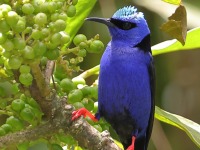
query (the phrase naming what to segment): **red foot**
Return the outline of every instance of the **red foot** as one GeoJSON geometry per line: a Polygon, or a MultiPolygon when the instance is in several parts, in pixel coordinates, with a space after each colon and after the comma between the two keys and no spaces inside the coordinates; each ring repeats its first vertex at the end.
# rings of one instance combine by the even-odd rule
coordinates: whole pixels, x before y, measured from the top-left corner
{"type": "Polygon", "coordinates": [[[81,108],[77,110],[72,112],[72,121],[80,117],[81,116],[87,117],[85,116],[87,116],[91,118],[94,122],[98,121],[93,114],[86,109],[85,108],[81,108]]]}
{"type": "Polygon", "coordinates": [[[133,136],[132,139],[132,144],[126,149],[129,150],[134,150],[134,146],[136,137],[133,136]]]}

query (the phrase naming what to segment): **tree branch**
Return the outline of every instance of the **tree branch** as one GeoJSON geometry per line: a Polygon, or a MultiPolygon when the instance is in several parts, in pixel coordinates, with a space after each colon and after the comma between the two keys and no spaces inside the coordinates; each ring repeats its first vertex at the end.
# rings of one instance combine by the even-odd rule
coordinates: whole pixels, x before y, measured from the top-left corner
{"type": "Polygon", "coordinates": [[[38,90],[39,88],[40,94],[41,96],[45,98],[48,94],[49,96],[50,91],[49,84],[48,85],[45,81],[46,76],[45,78],[39,66],[39,64],[35,63],[31,63],[30,65],[32,72],[33,75],[37,85],[38,90]]]}
{"type": "MultiPolygon", "coordinates": [[[[0,137],[0,149],[15,144],[15,145],[23,142],[35,140],[39,138],[43,138],[51,136],[59,132],[60,129],[64,130],[66,134],[71,134],[78,142],[80,146],[91,150],[106,150],[104,149],[120,150],[120,149],[114,142],[107,131],[100,133],[93,127],[89,124],[82,118],[72,122],[71,119],[71,115],[73,110],[73,106],[69,105],[62,105],[65,101],[65,99],[59,99],[60,103],[54,107],[56,107],[55,113],[52,117],[52,120],[45,123],[34,128],[21,131],[14,133],[13,133],[0,137]]],[[[57,97],[55,100],[58,101],[57,97]]]]}
{"type": "Polygon", "coordinates": [[[11,145],[16,145],[20,143],[22,143],[28,141],[33,141],[39,138],[44,138],[57,132],[58,132],[59,126],[58,128],[55,124],[47,123],[36,127],[33,129],[29,129],[21,131],[14,133],[13,133],[0,137],[0,149],[2,149],[11,145]]]}

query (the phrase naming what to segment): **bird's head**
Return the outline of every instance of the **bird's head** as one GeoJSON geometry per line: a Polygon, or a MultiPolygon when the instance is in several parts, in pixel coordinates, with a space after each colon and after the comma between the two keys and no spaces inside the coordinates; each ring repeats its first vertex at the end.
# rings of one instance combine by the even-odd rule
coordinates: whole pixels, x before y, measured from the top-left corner
{"type": "Polygon", "coordinates": [[[123,40],[127,41],[127,42],[133,46],[137,44],[142,41],[145,37],[149,35],[150,33],[146,20],[144,18],[143,13],[139,12],[136,11],[138,10],[134,7],[128,6],[129,7],[124,7],[115,12],[113,16],[110,18],[97,18],[95,17],[87,18],[87,20],[103,23],[103,24],[107,25],[111,34],[112,38],[113,41],[118,40],[122,41],[123,40]]]}

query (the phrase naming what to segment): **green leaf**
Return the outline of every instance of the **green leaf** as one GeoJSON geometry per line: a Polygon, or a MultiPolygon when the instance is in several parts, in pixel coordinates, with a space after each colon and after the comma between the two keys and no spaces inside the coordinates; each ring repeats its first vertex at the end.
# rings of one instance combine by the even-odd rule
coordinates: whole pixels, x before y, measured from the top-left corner
{"type": "Polygon", "coordinates": [[[168,18],[169,20],[161,26],[161,30],[162,30],[168,34],[172,37],[175,38],[184,45],[185,43],[187,32],[187,15],[185,7],[182,5],[180,5],[176,10],[174,14],[173,14],[168,18]]]}
{"type": "Polygon", "coordinates": [[[162,0],[165,2],[176,5],[180,5],[181,1],[182,0],[162,0]]]}
{"type": "Polygon", "coordinates": [[[200,35],[200,27],[196,28],[195,28],[189,31],[188,30],[186,41],[184,46],[180,45],[182,44],[176,40],[171,40],[160,43],[156,45],[152,46],[152,52],[154,56],[160,54],[162,54],[176,51],[183,50],[188,50],[200,48],[200,41],[199,43],[200,35]]]}
{"type": "Polygon", "coordinates": [[[67,26],[66,31],[70,36],[70,42],[66,45],[69,46],[72,41],[73,37],[75,36],[79,29],[82,25],[83,24],[85,19],[89,14],[94,6],[97,0],[79,0],[76,6],[76,15],[74,17],[70,18],[68,18],[67,22],[67,26]]]}
{"type": "Polygon", "coordinates": [[[200,148],[200,125],[190,120],[178,115],[171,113],[168,112],[163,110],[156,106],[155,113],[155,118],[156,118],[161,121],[174,126],[179,128],[186,132],[186,133],[196,145],[200,148]]]}

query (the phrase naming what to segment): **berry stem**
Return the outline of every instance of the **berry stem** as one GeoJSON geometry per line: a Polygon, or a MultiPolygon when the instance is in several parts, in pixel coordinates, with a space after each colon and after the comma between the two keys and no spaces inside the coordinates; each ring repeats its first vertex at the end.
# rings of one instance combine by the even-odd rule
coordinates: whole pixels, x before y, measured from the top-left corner
{"type": "Polygon", "coordinates": [[[94,67],[85,71],[81,74],[78,76],[76,77],[80,77],[85,79],[86,78],[90,77],[91,75],[98,74],[99,73],[100,65],[98,65],[94,67]]]}

